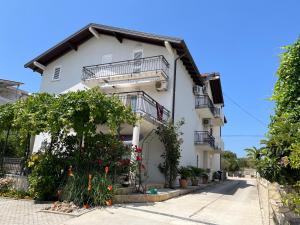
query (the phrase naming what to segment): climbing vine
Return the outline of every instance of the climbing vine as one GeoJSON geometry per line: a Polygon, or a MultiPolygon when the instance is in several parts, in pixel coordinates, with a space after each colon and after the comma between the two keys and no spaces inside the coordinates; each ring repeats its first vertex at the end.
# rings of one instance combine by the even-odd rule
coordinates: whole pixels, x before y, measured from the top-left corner
{"type": "Polygon", "coordinates": [[[175,124],[171,123],[171,122],[166,125],[162,125],[157,128],[156,133],[159,137],[160,141],[164,144],[165,150],[161,157],[165,160],[164,161],[163,163],[159,165],[159,168],[164,175],[165,177],[165,182],[166,186],[172,188],[174,184],[173,184],[178,174],[178,167],[180,162],[181,152],[181,145],[183,141],[181,137],[183,133],[179,130],[182,125],[184,124],[184,120],[181,120],[175,124]]]}

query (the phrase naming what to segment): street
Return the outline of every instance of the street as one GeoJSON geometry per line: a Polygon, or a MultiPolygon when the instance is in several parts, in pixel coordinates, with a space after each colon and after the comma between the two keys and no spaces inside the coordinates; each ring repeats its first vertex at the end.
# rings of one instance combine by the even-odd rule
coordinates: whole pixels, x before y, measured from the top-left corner
{"type": "Polygon", "coordinates": [[[165,224],[189,224],[234,225],[262,225],[262,220],[255,179],[234,179],[221,184],[219,184],[194,193],[162,202],[154,203],[145,203],[121,205],[111,207],[103,209],[98,209],[91,212],[65,222],[64,225],[104,225],[108,224],[112,225],[116,224],[120,225],[125,224],[135,225],[165,224]]]}

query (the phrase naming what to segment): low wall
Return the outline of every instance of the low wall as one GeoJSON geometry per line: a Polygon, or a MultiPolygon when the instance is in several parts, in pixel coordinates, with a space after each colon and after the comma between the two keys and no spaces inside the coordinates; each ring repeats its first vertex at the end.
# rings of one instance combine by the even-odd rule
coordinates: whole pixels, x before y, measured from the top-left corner
{"type": "Polygon", "coordinates": [[[257,181],[257,186],[259,197],[260,205],[262,212],[263,217],[264,225],[300,225],[300,217],[297,216],[286,207],[282,205],[281,196],[281,192],[282,188],[279,184],[275,183],[271,183],[268,181],[258,176],[257,181]]]}

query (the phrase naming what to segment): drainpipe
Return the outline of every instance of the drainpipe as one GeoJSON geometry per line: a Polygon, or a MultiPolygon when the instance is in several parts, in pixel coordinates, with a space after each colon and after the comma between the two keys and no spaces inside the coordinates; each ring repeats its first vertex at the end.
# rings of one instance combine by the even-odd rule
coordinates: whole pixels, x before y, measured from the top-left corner
{"type": "Polygon", "coordinates": [[[182,57],[186,55],[186,53],[183,54],[177,57],[174,61],[174,73],[173,78],[174,76],[173,85],[173,94],[172,98],[173,96],[172,101],[172,123],[174,124],[175,108],[175,102],[176,86],[176,77],[177,73],[176,75],[177,67],[177,61],[182,58],[182,57]]]}

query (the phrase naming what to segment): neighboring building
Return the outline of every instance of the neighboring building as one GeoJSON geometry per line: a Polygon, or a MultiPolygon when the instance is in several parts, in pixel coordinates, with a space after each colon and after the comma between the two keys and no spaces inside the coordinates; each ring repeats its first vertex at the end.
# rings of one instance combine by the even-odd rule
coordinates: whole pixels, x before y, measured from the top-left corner
{"type": "Polygon", "coordinates": [[[14,102],[21,98],[28,96],[28,92],[19,89],[19,86],[23,84],[24,83],[19,82],[1,79],[0,80],[0,105],[5,104],[10,102],[14,102]]]}
{"type": "MultiPolygon", "coordinates": [[[[181,165],[191,165],[210,169],[215,171],[220,169],[220,152],[224,149],[221,134],[221,128],[226,121],[223,112],[223,98],[220,77],[217,73],[201,75],[183,39],[156,35],[95,24],[89,24],[47,51],[29,62],[24,66],[40,73],[42,77],[40,92],[46,92],[55,94],[99,86],[102,92],[109,94],[117,92],[124,104],[131,106],[133,110],[143,118],[140,123],[133,127],[125,125],[121,128],[121,133],[127,141],[143,147],[144,153],[143,159],[148,173],[148,182],[163,182],[163,177],[158,168],[164,148],[154,131],[157,126],[165,123],[174,117],[175,122],[184,117],[185,123],[182,128],[183,137],[181,165]],[[174,77],[176,73],[176,85],[174,90],[174,77]],[[173,105],[173,96],[175,92],[175,100],[173,105]]],[[[40,148],[42,139],[47,135],[39,135],[36,139],[33,150],[36,151],[40,148]]]]}

